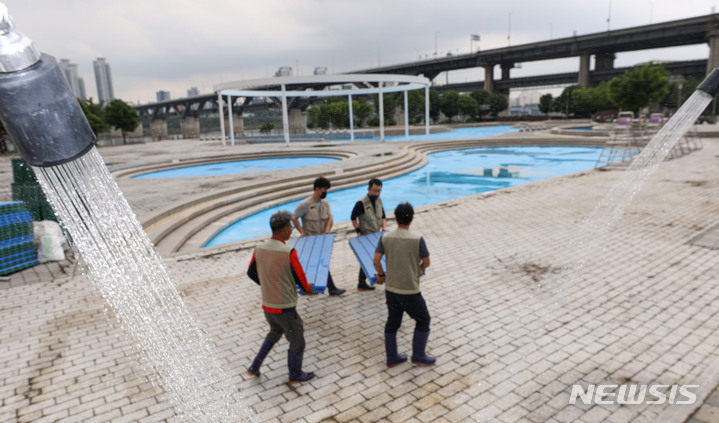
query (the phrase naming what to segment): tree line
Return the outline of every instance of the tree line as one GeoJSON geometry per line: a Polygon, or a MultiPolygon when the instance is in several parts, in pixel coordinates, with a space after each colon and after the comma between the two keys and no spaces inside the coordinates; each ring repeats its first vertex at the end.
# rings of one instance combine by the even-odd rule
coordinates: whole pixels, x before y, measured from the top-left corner
{"type": "MultiPolygon", "coordinates": [[[[469,94],[460,94],[455,91],[448,91],[440,95],[436,90],[429,89],[429,115],[432,123],[450,123],[454,121],[469,122],[477,122],[495,118],[498,114],[507,109],[509,103],[503,94],[492,94],[484,90],[476,90],[469,94]]],[[[349,128],[350,124],[349,113],[349,100],[343,97],[331,97],[325,99],[319,104],[311,106],[308,110],[308,127],[312,129],[349,128]]],[[[352,100],[353,123],[356,128],[379,126],[379,95],[372,96],[360,96],[352,100]]],[[[421,90],[414,90],[407,93],[408,121],[412,124],[419,124],[425,121],[425,92],[421,90]]],[[[384,121],[386,125],[397,125],[395,115],[398,107],[403,107],[404,93],[383,94],[383,101],[384,121]]]]}
{"type": "Polygon", "coordinates": [[[692,77],[682,81],[670,81],[669,74],[664,68],[663,64],[644,63],[607,82],[602,82],[597,86],[584,89],[576,85],[565,88],[559,96],[555,97],[548,93],[539,98],[539,109],[541,113],[548,114],[553,112],[582,118],[591,117],[600,112],[605,111],[617,110],[632,111],[637,115],[650,106],[660,111],[675,110],[694,92],[701,81],[692,77]]]}
{"type": "Polygon", "coordinates": [[[114,99],[105,105],[95,104],[91,98],[88,100],[78,99],[81,107],[89,123],[91,128],[96,135],[108,131],[112,128],[122,131],[123,143],[125,145],[127,133],[135,131],[139,124],[139,120],[137,112],[134,108],[122,100],[118,99],[114,99]]]}

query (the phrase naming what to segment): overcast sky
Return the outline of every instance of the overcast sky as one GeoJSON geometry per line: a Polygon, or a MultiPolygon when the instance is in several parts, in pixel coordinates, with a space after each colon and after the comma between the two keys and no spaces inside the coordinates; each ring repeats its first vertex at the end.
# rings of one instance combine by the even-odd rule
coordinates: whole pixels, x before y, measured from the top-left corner
{"type": "MultiPolygon", "coordinates": [[[[353,72],[378,66],[409,62],[438,55],[469,53],[471,34],[479,34],[481,39],[475,48],[489,49],[559,38],[605,31],[699,16],[718,10],[719,0],[540,0],[202,0],[0,0],[7,6],[18,30],[34,40],[40,51],[78,64],[88,95],[97,98],[92,62],[97,57],[105,57],[111,65],[115,96],[129,102],[153,102],[156,90],[170,91],[172,98],[186,97],[188,88],[195,86],[203,93],[210,93],[214,84],[235,80],[270,77],[281,66],[292,66],[296,75],[310,75],[317,66],[326,66],[330,73],[353,72]]],[[[616,66],[629,66],[645,60],[676,60],[705,59],[709,53],[706,45],[617,55],[616,66]]],[[[578,58],[527,64],[511,71],[513,76],[574,71],[578,70],[578,58]]],[[[483,69],[438,75],[437,83],[483,80],[483,69]]]]}

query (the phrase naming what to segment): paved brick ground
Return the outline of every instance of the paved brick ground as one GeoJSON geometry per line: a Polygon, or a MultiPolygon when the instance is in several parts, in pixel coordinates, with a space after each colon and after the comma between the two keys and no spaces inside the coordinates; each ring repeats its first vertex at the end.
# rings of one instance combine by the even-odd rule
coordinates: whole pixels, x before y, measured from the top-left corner
{"type": "MultiPolygon", "coordinates": [[[[428,351],[439,359],[437,366],[420,368],[404,364],[388,370],[384,365],[383,326],[386,315],[383,292],[355,292],[357,265],[346,240],[352,234],[347,223],[336,225],[337,236],[330,268],[337,284],[349,290],[343,297],[302,297],[298,309],[305,322],[307,345],[304,367],[319,374],[311,383],[286,385],[286,341],[281,341],[267,359],[259,381],[243,375],[263,339],[267,326],[260,311],[259,292],[244,274],[252,249],[249,243],[167,258],[167,264],[179,289],[216,344],[218,356],[260,422],[653,422],[718,422],[719,314],[719,245],[693,241],[710,239],[719,219],[719,140],[704,140],[705,149],[663,164],[579,275],[568,283],[569,271],[561,269],[581,252],[567,247],[582,237],[576,228],[623,172],[592,171],[421,208],[412,228],[426,237],[433,262],[421,284],[433,319],[428,351]],[[601,405],[567,404],[572,385],[605,384],[698,384],[699,408],[665,404],[601,405]]],[[[31,422],[181,422],[161,392],[135,374],[123,351],[128,347],[122,334],[108,324],[103,302],[92,285],[73,265],[60,270],[42,266],[34,271],[52,276],[28,285],[13,277],[0,292],[0,364],[2,368],[0,421],[31,422]]],[[[398,338],[401,352],[410,353],[412,322],[406,320],[398,338]]]]}

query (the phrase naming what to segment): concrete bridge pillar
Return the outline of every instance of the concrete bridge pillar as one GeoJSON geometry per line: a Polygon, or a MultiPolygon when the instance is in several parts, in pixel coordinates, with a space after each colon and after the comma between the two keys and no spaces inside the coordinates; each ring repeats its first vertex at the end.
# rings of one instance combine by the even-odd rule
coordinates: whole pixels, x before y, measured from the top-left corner
{"type": "Polygon", "coordinates": [[[514,63],[505,63],[500,65],[501,67],[501,79],[504,80],[509,80],[510,78],[510,70],[514,67],[514,63]]]}
{"type": "Polygon", "coordinates": [[[707,75],[715,68],[719,67],[719,30],[712,30],[707,33],[708,42],[710,50],[709,51],[709,55],[707,61],[707,75]]]}
{"type": "Polygon", "coordinates": [[[182,118],[180,122],[183,138],[187,139],[200,138],[200,121],[198,117],[187,116],[182,118]]]}
{"type": "Polygon", "coordinates": [[[289,128],[290,134],[305,134],[307,129],[307,112],[302,110],[299,108],[291,108],[289,111],[289,128]]]}
{"type": "Polygon", "coordinates": [[[617,56],[613,53],[600,53],[595,55],[595,70],[599,71],[610,70],[614,69],[614,61],[617,56]]]}
{"type": "Polygon", "coordinates": [[[483,66],[485,70],[484,85],[484,90],[490,93],[494,93],[493,72],[494,64],[486,64],[481,66],[483,66]]]}
{"type": "MultiPolygon", "coordinates": [[[[232,119],[233,125],[234,136],[237,137],[244,136],[244,124],[242,115],[233,115],[232,119]]],[[[225,118],[225,125],[227,133],[226,135],[229,140],[230,134],[229,128],[230,128],[229,118],[225,118]]]]}
{"type": "Polygon", "coordinates": [[[587,52],[582,52],[580,56],[578,83],[581,88],[585,89],[590,87],[590,54],[587,52]]]}
{"type": "Polygon", "coordinates": [[[150,121],[150,129],[153,140],[160,140],[167,139],[168,135],[167,121],[158,119],[150,121]]]}
{"type": "Polygon", "coordinates": [[[141,138],[144,136],[142,123],[140,122],[135,130],[126,134],[128,137],[135,138],[141,138]]]}

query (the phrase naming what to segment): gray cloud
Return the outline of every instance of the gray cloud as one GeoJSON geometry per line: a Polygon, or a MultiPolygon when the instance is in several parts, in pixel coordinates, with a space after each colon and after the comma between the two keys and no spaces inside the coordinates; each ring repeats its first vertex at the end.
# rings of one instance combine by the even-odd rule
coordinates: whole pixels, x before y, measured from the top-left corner
{"type": "MultiPolygon", "coordinates": [[[[105,0],[5,0],[19,30],[33,39],[41,50],[57,57],[68,58],[79,65],[90,95],[94,95],[93,59],[105,56],[112,67],[116,95],[128,101],[152,101],[156,90],[169,90],[175,98],[183,96],[191,85],[209,93],[213,84],[234,79],[246,79],[270,76],[280,65],[299,67],[300,73],[308,74],[317,66],[325,66],[336,72],[347,72],[376,66],[406,62],[438,54],[469,52],[471,34],[481,35],[480,48],[486,49],[556,38],[606,31],[608,15],[611,30],[708,14],[718,2],[701,0],[678,2],[674,0],[581,2],[565,0],[525,1],[513,0],[484,2],[466,0],[434,1],[366,0],[361,2],[345,0],[265,0],[261,1],[209,0],[202,2],[183,0],[128,0],[120,2],[105,0]]],[[[574,60],[553,63],[526,64],[512,73],[568,71],[574,60]]],[[[696,59],[706,57],[706,46],[684,48],[669,53],[669,57],[659,57],[663,52],[652,52],[650,58],[696,59]]],[[[482,79],[480,71],[451,73],[450,80],[482,79]]],[[[617,63],[646,60],[646,53],[621,56],[617,63]]]]}

